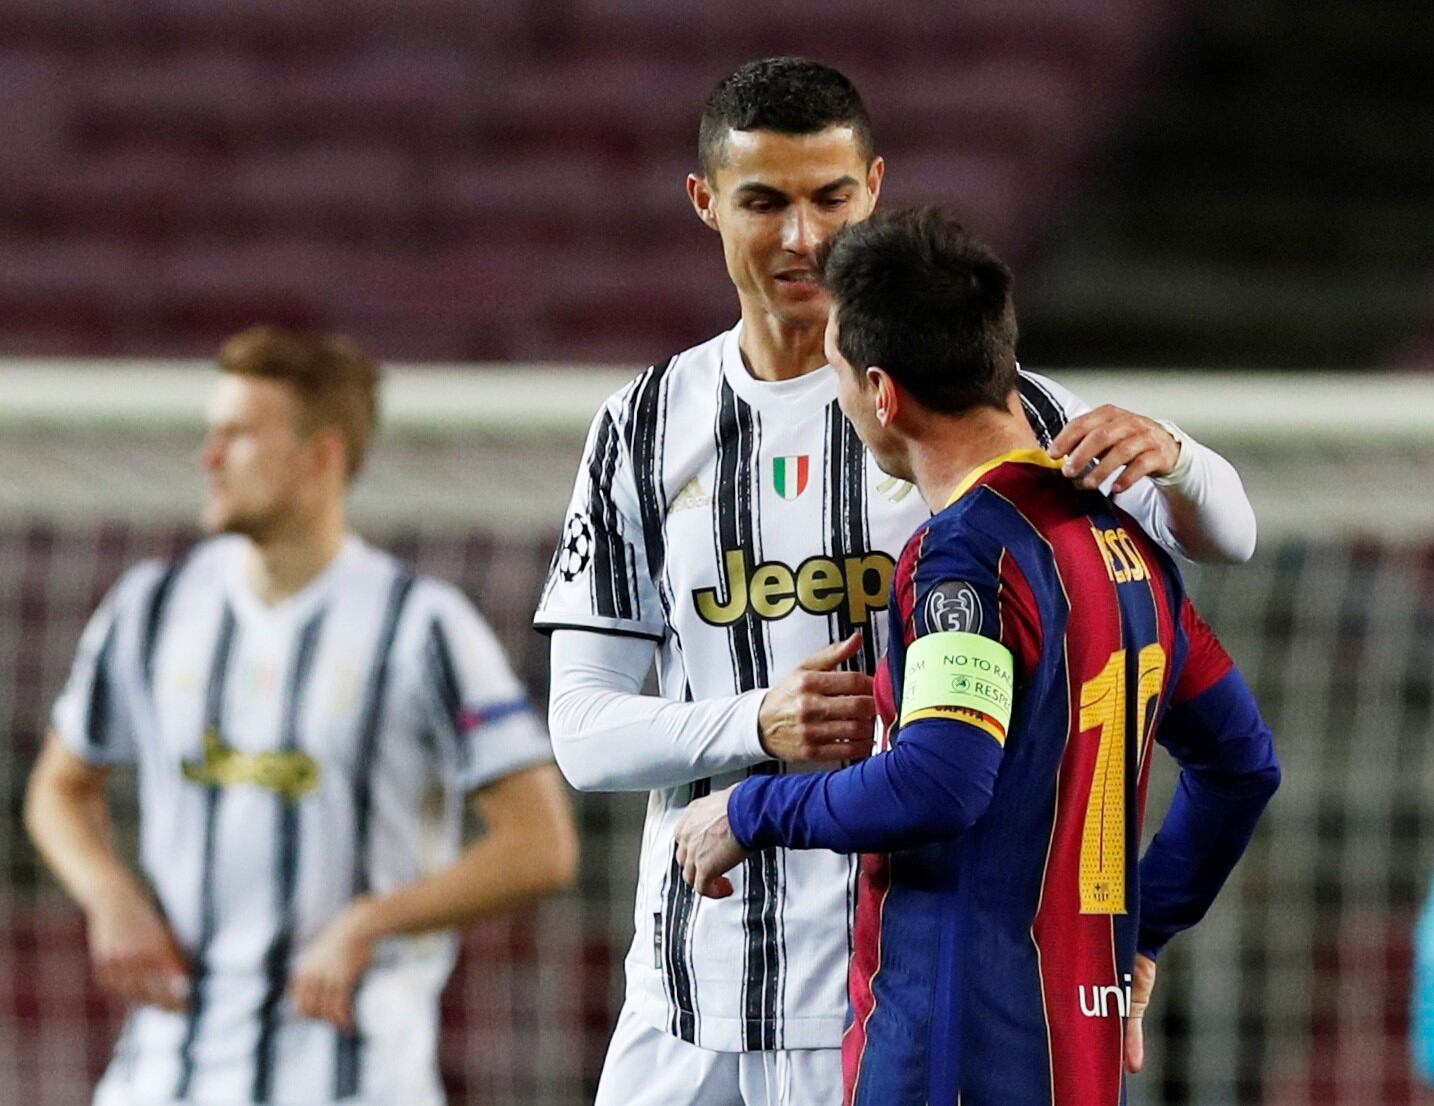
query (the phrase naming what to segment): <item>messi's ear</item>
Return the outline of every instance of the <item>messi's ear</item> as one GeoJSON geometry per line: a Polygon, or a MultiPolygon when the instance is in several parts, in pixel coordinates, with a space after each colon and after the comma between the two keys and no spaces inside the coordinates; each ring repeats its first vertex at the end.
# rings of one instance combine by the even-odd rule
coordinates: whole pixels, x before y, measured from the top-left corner
{"type": "Polygon", "coordinates": [[[689,174],[686,180],[686,190],[693,207],[701,221],[714,231],[719,229],[715,205],[716,194],[705,178],[696,174],[689,174]]]}
{"type": "Polygon", "coordinates": [[[866,382],[874,393],[874,409],[878,422],[883,428],[891,426],[894,422],[900,409],[902,398],[900,388],[890,374],[878,366],[873,365],[866,369],[866,382]]]}

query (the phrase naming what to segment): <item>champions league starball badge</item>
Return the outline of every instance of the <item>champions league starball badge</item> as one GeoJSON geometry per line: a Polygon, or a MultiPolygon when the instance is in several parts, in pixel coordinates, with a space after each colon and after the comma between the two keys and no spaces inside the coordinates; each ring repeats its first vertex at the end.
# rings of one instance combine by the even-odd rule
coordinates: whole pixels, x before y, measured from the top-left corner
{"type": "Polygon", "coordinates": [[[971,584],[957,580],[947,580],[938,584],[928,593],[924,610],[926,624],[929,632],[952,632],[979,633],[982,623],[982,611],[978,595],[971,584]]]}
{"type": "Polygon", "coordinates": [[[593,536],[590,524],[585,515],[579,512],[570,516],[567,522],[560,548],[558,569],[562,579],[566,582],[571,582],[579,576],[590,562],[593,548],[593,536]]]}

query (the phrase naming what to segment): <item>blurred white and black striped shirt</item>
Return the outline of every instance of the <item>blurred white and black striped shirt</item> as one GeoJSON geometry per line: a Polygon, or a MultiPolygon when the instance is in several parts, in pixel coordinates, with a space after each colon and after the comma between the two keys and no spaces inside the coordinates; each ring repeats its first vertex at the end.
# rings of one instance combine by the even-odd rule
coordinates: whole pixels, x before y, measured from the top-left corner
{"type": "Polygon", "coordinates": [[[437,1103],[437,998],[453,964],[454,939],[447,935],[390,939],[382,945],[356,996],[357,1034],[344,1034],[327,1023],[297,1017],[283,994],[296,955],[358,894],[387,892],[440,869],[457,857],[466,795],[516,770],[551,759],[550,746],[490,630],[457,588],[413,574],[393,558],[350,536],[331,565],[297,594],[270,608],[261,603],[245,579],[248,545],[239,537],[204,541],[179,563],[141,563],[122,578],[92,618],[53,718],[56,732],[71,752],[95,764],[136,763],[140,788],[142,868],[195,971],[186,1014],[141,1007],[132,1013],[102,1085],[135,1102],[182,1100],[216,1104],[437,1103]]]}

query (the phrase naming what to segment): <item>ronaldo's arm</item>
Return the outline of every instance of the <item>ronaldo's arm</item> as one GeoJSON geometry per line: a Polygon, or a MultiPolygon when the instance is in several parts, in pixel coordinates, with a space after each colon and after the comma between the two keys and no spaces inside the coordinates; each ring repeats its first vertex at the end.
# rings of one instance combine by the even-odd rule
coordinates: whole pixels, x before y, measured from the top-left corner
{"type": "Polygon", "coordinates": [[[740,769],[771,759],[760,742],[758,716],[766,691],[760,689],[739,695],[683,703],[640,693],[655,656],[656,643],[646,639],[578,630],[556,630],[551,637],[551,685],[548,723],[555,757],[565,777],[577,789],[587,791],[653,790],[677,786],[702,778],[740,769]]]}
{"type": "MultiPolygon", "coordinates": [[[[1199,563],[1245,563],[1253,554],[1256,542],[1256,517],[1236,468],[1219,453],[1181,432],[1173,467],[1162,474],[1142,478],[1113,496],[1115,503],[1136,518],[1147,533],[1167,549],[1199,563]]],[[[1024,375],[1061,408],[1067,424],[1054,443],[1067,455],[1084,460],[1087,454],[1135,459],[1157,438],[1170,440],[1170,425],[1108,405],[1097,410],[1057,382],[1033,372],[1024,375]]],[[[1103,479],[1102,488],[1108,494],[1121,473],[1118,469],[1103,479]]]]}

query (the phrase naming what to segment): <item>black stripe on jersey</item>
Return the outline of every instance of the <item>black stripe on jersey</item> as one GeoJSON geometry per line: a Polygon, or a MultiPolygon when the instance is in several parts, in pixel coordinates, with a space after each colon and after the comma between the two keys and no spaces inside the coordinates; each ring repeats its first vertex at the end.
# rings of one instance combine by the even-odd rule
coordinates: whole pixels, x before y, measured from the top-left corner
{"type": "Polygon", "coordinates": [[[462,692],[449,643],[440,619],[435,616],[430,623],[425,647],[428,675],[443,717],[445,734],[452,742],[456,765],[460,774],[466,768],[467,752],[458,721],[463,708],[462,692]]]}
{"type": "Polygon", "coordinates": [[[146,608],[141,646],[141,662],[145,688],[152,690],[154,657],[173,586],[184,564],[185,559],[181,558],[170,563],[157,581],[146,608]]]}
{"type": "Polygon", "coordinates": [[[107,744],[110,728],[110,709],[112,694],[110,667],[118,629],[118,616],[110,624],[95,662],[94,676],[87,705],[84,730],[87,744],[91,749],[101,749],[107,744]]]}
{"type": "Polygon", "coordinates": [[[664,377],[675,361],[675,357],[660,367],[655,364],[644,373],[632,395],[625,432],[635,479],[648,572],[655,585],[661,580],[665,562],[665,532],[666,498],[662,478],[663,415],[664,377]]]}
{"type": "Polygon", "coordinates": [[[546,636],[558,630],[571,630],[624,637],[629,637],[661,643],[664,639],[662,635],[632,629],[561,621],[545,621],[540,623],[535,620],[534,629],[536,633],[546,636]]]}
{"type": "MultiPolygon", "coordinates": [[[[406,568],[400,568],[391,586],[383,623],[377,643],[360,720],[355,768],[353,801],[355,828],[352,878],[352,898],[369,892],[371,876],[368,865],[368,848],[371,830],[372,774],[377,755],[377,746],[390,669],[390,655],[404,608],[415,581],[413,573],[406,568]]],[[[362,1040],[358,1032],[340,1032],[335,1061],[334,1098],[341,1099],[357,1094],[360,1081],[362,1040]]]]}
{"type": "MultiPolygon", "coordinates": [[[[200,895],[200,923],[198,939],[192,958],[193,963],[185,1030],[180,1047],[179,1061],[180,1071],[173,1099],[182,1100],[188,1098],[194,1071],[193,1049],[203,1014],[208,973],[207,955],[217,927],[215,895],[215,870],[217,814],[222,792],[218,786],[210,785],[205,788],[205,806],[200,895]]],[[[237,627],[233,609],[226,603],[222,615],[209,675],[201,745],[206,743],[209,735],[222,733],[225,696],[237,627]]]]}
{"type": "MultiPolygon", "coordinates": [[[[840,564],[845,557],[864,556],[869,552],[865,477],[866,451],[852,424],[843,416],[837,403],[833,400],[828,409],[828,483],[830,532],[828,538],[832,558],[840,564]]],[[[834,640],[844,640],[859,628],[863,630],[862,652],[844,667],[870,673],[875,671],[878,655],[879,621],[886,613],[884,608],[870,610],[861,625],[852,622],[847,605],[841,604],[834,611],[834,640]]]]}
{"type": "MultiPolygon", "coordinates": [[[[697,1014],[690,953],[692,930],[699,901],[695,890],[684,881],[681,867],[676,860],[674,847],[674,857],[668,879],[668,887],[663,918],[667,936],[663,943],[664,975],[670,982],[670,994],[673,1007],[669,1030],[672,1034],[689,1043],[695,1043],[697,1036],[697,1014]]],[[[711,793],[710,779],[701,779],[690,784],[690,797],[694,800],[711,793]]]]}
{"type": "Polygon", "coordinates": [[[631,563],[633,554],[623,536],[621,523],[611,492],[614,477],[619,461],[622,443],[610,411],[605,411],[599,425],[588,465],[589,493],[587,510],[593,531],[592,569],[593,609],[599,616],[629,620],[640,618],[632,582],[631,563]]]}
{"type": "MultiPolygon", "coordinates": [[[[717,479],[713,497],[716,516],[719,577],[726,575],[725,552],[735,549],[743,550],[748,566],[760,563],[760,555],[754,466],[760,466],[760,450],[754,411],[734,393],[724,376],[720,387],[717,422],[717,479]]],[[[768,850],[744,861],[744,928],[746,935],[742,992],[743,1049],[775,1048],[776,1008],[780,981],[775,920],[777,906],[775,857],[768,850]]],[[[739,693],[769,685],[765,632],[754,612],[749,611],[729,627],[729,643],[735,671],[735,690],[739,693]]],[[[769,763],[752,768],[751,775],[775,772],[775,764],[769,763]]],[[[723,579],[723,591],[730,596],[732,583],[723,579]]]]}
{"type": "MultiPolygon", "coordinates": [[[[752,408],[737,396],[724,377],[721,382],[716,429],[717,443],[717,477],[713,497],[716,525],[718,573],[725,595],[731,596],[732,581],[726,580],[726,551],[741,549],[749,567],[760,563],[754,497],[753,466],[759,462],[756,429],[752,408]]],[[[739,693],[768,686],[767,658],[761,621],[751,609],[728,627],[736,675],[735,690],[739,693]]]]}
{"type": "MultiPolygon", "coordinates": [[[[288,984],[288,968],[295,924],[294,901],[300,843],[300,825],[297,801],[277,795],[279,827],[276,861],[276,914],[279,922],[265,957],[266,989],[259,1011],[260,1025],[256,1050],[252,1098],[255,1103],[268,1103],[272,1094],[278,1021],[278,1008],[288,984]]],[[[293,751],[299,748],[299,724],[320,631],[326,611],[322,609],[313,615],[300,631],[286,689],[279,743],[280,750],[293,751]]]]}
{"type": "Polygon", "coordinates": [[[1043,447],[1048,447],[1064,426],[1067,420],[1064,411],[1038,380],[1021,371],[1018,376],[1021,399],[1028,419],[1043,447]]]}

